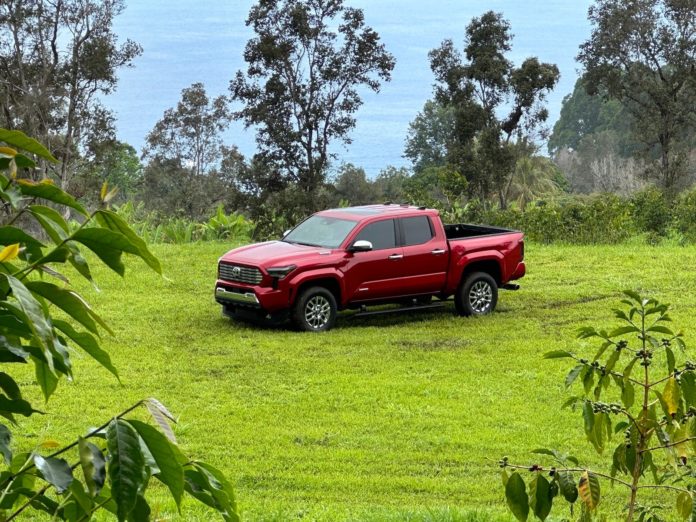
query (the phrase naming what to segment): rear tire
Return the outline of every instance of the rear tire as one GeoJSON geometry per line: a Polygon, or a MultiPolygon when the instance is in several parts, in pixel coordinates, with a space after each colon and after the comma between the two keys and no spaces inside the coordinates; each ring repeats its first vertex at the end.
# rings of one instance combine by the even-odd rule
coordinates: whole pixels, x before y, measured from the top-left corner
{"type": "Polygon", "coordinates": [[[466,277],[462,282],[455,295],[455,307],[458,314],[464,316],[477,316],[489,314],[495,309],[498,297],[498,287],[496,281],[490,274],[483,272],[474,272],[466,277]]]}
{"type": "Polygon", "coordinates": [[[296,301],[293,310],[293,322],[301,331],[320,332],[328,330],[333,327],[336,319],[337,311],[336,301],[334,295],[326,288],[317,286],[308,288],[301,293],[296,301]]]}

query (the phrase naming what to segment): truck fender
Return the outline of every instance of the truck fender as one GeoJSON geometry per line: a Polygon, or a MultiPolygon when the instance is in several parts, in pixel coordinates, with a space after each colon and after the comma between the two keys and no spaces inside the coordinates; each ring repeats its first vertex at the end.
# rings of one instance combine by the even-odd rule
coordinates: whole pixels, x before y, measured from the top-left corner
{"type": "Polygon", "coordinates": [[[299,273],[287,282],[290,292],[289,305],[293,304],[297,296],[299,288],[307,283],[312,281],[331,280],[335,282],[340,294],[336,300],[340,307],[344,299],[345,293],[345,281],[342,273],[335,269],[322,268],[299,273]]]}
{"type": "Polygon", "coordinates": [[[500,280],[503,280],[505,276],[504,271],[504,255],[497,251],[484,251],[480,252],[473,252],[469,254],[468,253],[459,258],[454,265],[454,269],[450,275],[448,285],[452,291],[457,289],[462,279],[464,271],[473,263],[484,261],[493,262],[497,264],[500,274],[500,280]]]}

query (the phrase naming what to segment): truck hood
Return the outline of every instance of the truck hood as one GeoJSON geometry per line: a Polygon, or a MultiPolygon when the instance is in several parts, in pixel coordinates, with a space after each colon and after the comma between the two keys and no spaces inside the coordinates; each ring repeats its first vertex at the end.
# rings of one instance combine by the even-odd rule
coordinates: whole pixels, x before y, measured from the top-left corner
{"type": "Polygon", "coordinates": [[[279,266],[311,264],[320,257],[324,257],[332,253],[331,249],[313,246],[309,246],[281,241],[271,241],[250,245],[231,250],[221,257],[220,261],[231,263],[236,263],[257,266],[265,268],[279,266]]]}

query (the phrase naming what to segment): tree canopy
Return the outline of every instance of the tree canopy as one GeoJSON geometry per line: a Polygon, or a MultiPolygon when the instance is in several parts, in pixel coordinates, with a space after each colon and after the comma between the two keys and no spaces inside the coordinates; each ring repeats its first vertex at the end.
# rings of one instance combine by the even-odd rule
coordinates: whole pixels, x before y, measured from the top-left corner
{"type": "MultiPolygon", "coordinates": [[[[256,34],[246,45],[244,58],[248,65],[246,72],[239,71],[230,84],[231,98],[243,105],[234,115],[255,129],[259,151],[257,159],[265,164],[268,179],[259,179],[258,183],[295,184],[301,193],[307,195],[318,189],[324,181],[330,156],[329,145],[333,142],[350,143],[350,132],[356,125],[354,114],[362,103],[360,88],[378,91],[383,81],[389,81],[395,61],[373,29],[366,25],[363,10],[343,6],[343,0],[262,0],[251,9],[246,23],[256,34]]],[[[311,198],[304,203],[312,206],[311,198]]]]}

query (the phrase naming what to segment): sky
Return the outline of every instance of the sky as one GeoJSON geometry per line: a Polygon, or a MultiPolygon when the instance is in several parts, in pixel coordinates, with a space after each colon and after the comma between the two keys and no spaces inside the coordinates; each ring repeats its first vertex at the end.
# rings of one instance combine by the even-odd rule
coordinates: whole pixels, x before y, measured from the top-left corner
{"type": "MultiPolygon", "coordinates": [[[[563,97],[571,92],[580,70],[575,58],[579,45],[591,34],[587,18],[590,0],[548,0],[542,1],[503,0],[345,0],[345,4],[364,9],[366,23],[376,30],[396,60],[391,82],[384,84],[379,93],[366,92],[363,96],[364,104],[357,114],[357,126],[351,133],[352,145],[331,147],[336,156],[334,167],[346,162],[364,168],[369,177],[374,177],[386,166],[410,166],[403,153],[408,126],[432,95],[433,78],[426,55],[448,37],[461,50],[466,26],[472,18],[490,10],[501,12],[509,20],[514,38],[509,58],[517,65],[530,55],[558,65],[562,78],[548,98],[549,126],[558,119],[563,97]]],[[[244,70],[243,49],[252,32],[244,24],[253,0],[126,0],[126,10],[115,20],[114,29],[122,41],[128,37],[143,46],[143,54],[134,61],[134,67],[120,70],[118,89],[102,101],[116,113],[118,138],[141,150],[147,134],[167,109],[176,105],[183,89],[195,82],[203,82],[210,97],[226,94],[229,82],[237,70],[244,70]]],[[[255,151],[254,132],[235,122],[224,136],[225,144],[238,146],[243,154],[250,157],[255,151]]]]}

